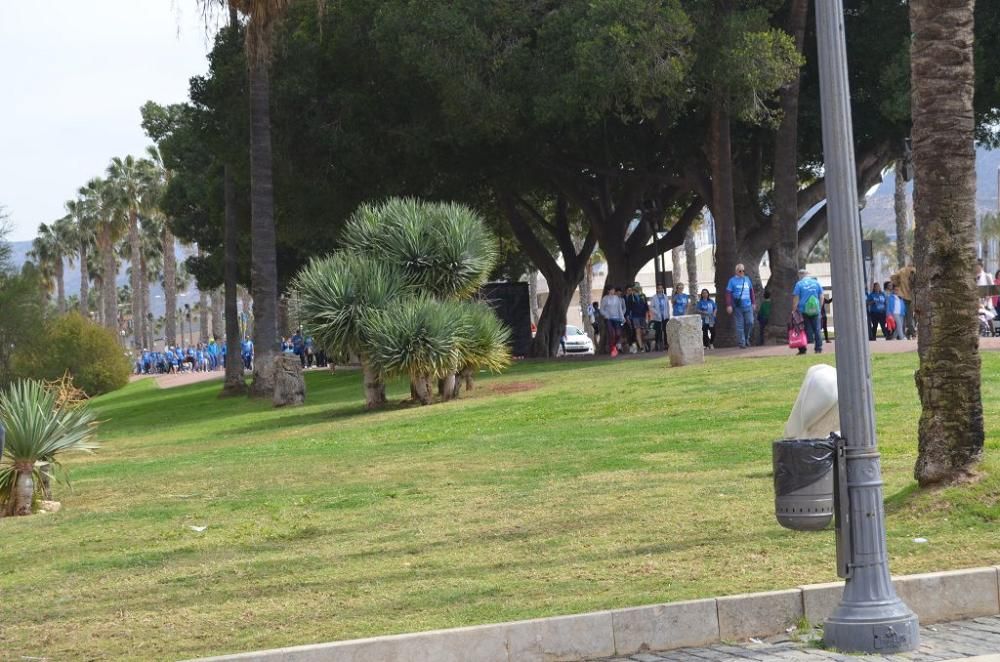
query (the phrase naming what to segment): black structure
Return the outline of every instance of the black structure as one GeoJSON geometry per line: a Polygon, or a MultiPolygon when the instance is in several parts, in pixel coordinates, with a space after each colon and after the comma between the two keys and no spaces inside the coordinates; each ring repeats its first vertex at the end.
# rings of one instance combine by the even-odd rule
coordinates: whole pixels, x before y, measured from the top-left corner
{"type": "Polygon", "coordinates": [[[528,283],[494,282],[483,285],[479,290],[478,297],[486,302],[494,309],[498,318],[510,328],[511,332],[512,356],[527,356],[532,340],[528,283]]]}

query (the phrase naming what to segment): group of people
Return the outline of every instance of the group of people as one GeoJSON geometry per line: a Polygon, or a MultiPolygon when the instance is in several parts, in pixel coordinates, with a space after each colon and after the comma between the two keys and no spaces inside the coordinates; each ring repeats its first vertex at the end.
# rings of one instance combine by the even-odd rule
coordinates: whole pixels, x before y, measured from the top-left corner
{"type": "Polygon", "coordinates": [[[666,324],[670,317],[698,313],[702,319],[703,341],[706,348],[713,346],[717,307],[706,288],[702,290],[697,300],[693,301],[682,283],[674,284],[672,295],[668,296],[662,283],[656,286],[656,293],[648,299],[637,282],[632,286],[626,288],[623,295],[621,288],[610,286],[600,302],[592,302],[589,312],[589,320],[596,336],[606,335],[609,352],[613,358],[621,351],[638,352],[662,351],[668,348],[666,336],[666,324]]]}
{"type": "MultiPolygon", "coordinates": [[[[151,351],[144,348],[134,359],[134,374],[169,374],[185,372],[206,372],[224,369],[227,358],[226,342],[218,342],[212,337],[208,343],[198,343],[194,346],[168,346],[162,351],[151,351]]],[[[316,347],[313,338],[304,334],[300,327],[292,336],[281,338],[281,352],[297,355],[303,368],[325,367],[329,365],[326,353],[316,347]]],[[[240,359],[245,370],[252,371],[254,359],[254,345],[251,339],[245,335],[240,344],[240,359]]]]}
{"type": "MultiPolygon", "coordinates": [[[[151,351],[144,348],[134,360],[134,374],[169,374],[183,372],[194,372],[213,371],[224,367],[226,358],[227,349],[224,343],[217,343],[213,337],[208,343],[198,343],[194,347],[168,346],[162,351],[151,351]]],[[[250,357],[252,363],[252,343],[247,339],[250,357]]]]}

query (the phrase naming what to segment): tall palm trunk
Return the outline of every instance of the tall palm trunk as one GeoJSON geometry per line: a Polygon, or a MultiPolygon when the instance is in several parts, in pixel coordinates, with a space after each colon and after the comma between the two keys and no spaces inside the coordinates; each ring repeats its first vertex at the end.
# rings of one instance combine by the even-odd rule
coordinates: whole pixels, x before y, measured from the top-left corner
{"type": "Polygon", "coordinates": [[[211,336],[218,341],[223,337],[224,331],[224,288],[216,288],[211,295],[211,311],[212,315],[211,322],[211,336]]]}
{"type": "Polygon", "coordinates": [[[977,311],[977,293],[974,279],[976,228],[975,188],[973,27],[974,23],[974,0],[910,0],[913,158],[917,186],[914,199],[915,221],[916,315],[918,323],[918,351],[920,364],[915,377],[922,408],[918,427],[919,449],[914,475],[921,485],[953,482],[968,477],[983,455],[984,435],[977,311]]]}
{"type": "Polygon", "coordinates": [[[675,285],[684,283],[683,266],[684,251],[682,247],[676,247],[670,250],[671,258],[671,267],[675,285]]]}
{"type": "Polygon", "coordinates": [[[272,363],[278,348],[276,239],[273,200],[271,133],[269,108],[270,90],[268,63],[264,57],[251,57],[250,61],[249,78],[251,113],[251,228],[252,249],[251,274],[254,307],[254,376],[250,394],[257,397],[271,397],[273,392],[272,363]]]}
{"type": "Polygon", "coordinates": [[[80,281],[79,300],[80,314],[85,318],[89,318],[89,281],[88,258],[88,243],[85,241],[81,241],[79,250],[80,268],[80,281]]]}
{"type": "Polygon", "coordinates": [[[57,297],[57,312],[61,315],[66,313],[66,304],[64,274],[64,262],[62,256],[57,256],[54,262],[54,276],[56,281],[57,297]]]}
{"type": "Polygon", "coordinates": [[[176,310],[177,306],[176,275],[176,256],[174,250],[175,239],[169,228],[169,221],[164,223],[162,239],[164,298],[165,302],[164,327],[165,342],[167,346],[177,346],[177,327],[176,310]]]}
{"type": "Polygon", "coordinates": [[[105,313],[103,291],[104,290],[103,279],[99,276],[95,276],[94,280],[95,296],[95,315],[98,324],[102,326],[107,327],[105,320],[105,313]]]}
{"type": "Polygon", "coordinates": [[[684,247],[688,284],[688,291],[691,296],[692,306],[698,295],[698,281],[697,248],[693,230],[689,229],[685,236],[684,247]]]}
{"type": "Polygon", "coordinates": [[[899,269],[907,265],[908,253],[906,242],[908,225],[908,213],[905,189],[905,182],[903,168],[903,160],[899,159],[895,165],[894,207],[895,217],[897,260],[899,269]]]}
{"type": "Polygon", "coordinates": [[[143,339],[142,344],[144,348],[151,348],[153,344],[153,322],[150,318],[150,281],[147,269],[147,265],[145,255],[141,259],[141,299],[140,303],[143,322],[143,339]]]}
{"type": "Polygon", "coordinates": [[[119,328],[117,310],[117,266],[111,234],[111,229],[103,226],[100,231],[100,250],[103,264],[102,275],[102,299],[104,314],[104,326],[114,332],[117,338],[119,328]]]}
{"type": "Polygon", "coordinates": [[[241,354],[241,340],[237,310],[238,246],[237,239],[238,223],[235,186],[230,168],[227,164],[224,168],[224,201],[225,205],[224,248],[224,282],[225,300],[226,350],[225,379],[221,396],[243,395],[247,391],[241,354]]]}
{"type": "Polygon", "coordinates": [[[129,227],[128,232],[130,269],[131,308],[133,323],[133,346],[140,350],[144,332],[145,321],[142,316],[141,295],[141,241],[139,233],[137,209],[130,209],[128,213],[129,227]]]}

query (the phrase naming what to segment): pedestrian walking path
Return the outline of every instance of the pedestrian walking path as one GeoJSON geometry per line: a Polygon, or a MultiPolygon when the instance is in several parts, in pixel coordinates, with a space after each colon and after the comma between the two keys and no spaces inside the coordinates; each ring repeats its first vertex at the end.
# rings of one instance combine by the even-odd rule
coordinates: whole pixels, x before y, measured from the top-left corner
{"type": "Polygon", "coordinates": [[[872,661],[899,662],[930,662],[952,660],[1000,662],[1000,615],[921,627],[921,645],[917,651],[892,655],[848,655],[820,649],[817,643],[821,634],[815,631],[803,638],[794,634],[743,643],[717,644],[705,647],[680,649],[658,652],[646,652],[625,656],[601,658],[590,662],[764,662],[849,662],[872,661]]]}

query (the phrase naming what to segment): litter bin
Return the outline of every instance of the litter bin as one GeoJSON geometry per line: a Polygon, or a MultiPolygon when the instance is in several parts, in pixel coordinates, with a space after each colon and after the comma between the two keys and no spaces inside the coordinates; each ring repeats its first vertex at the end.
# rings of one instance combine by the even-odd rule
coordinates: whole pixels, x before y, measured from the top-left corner
{"type": "Polygon", "coordinates": [[[833,469],[836,453],[836,445],[833,439],[786,439],[773,442],[773,459],[776,518],[783,527],[799,531],[821,530],[829,525],[834,515],[834,474],[833,469]]]}

